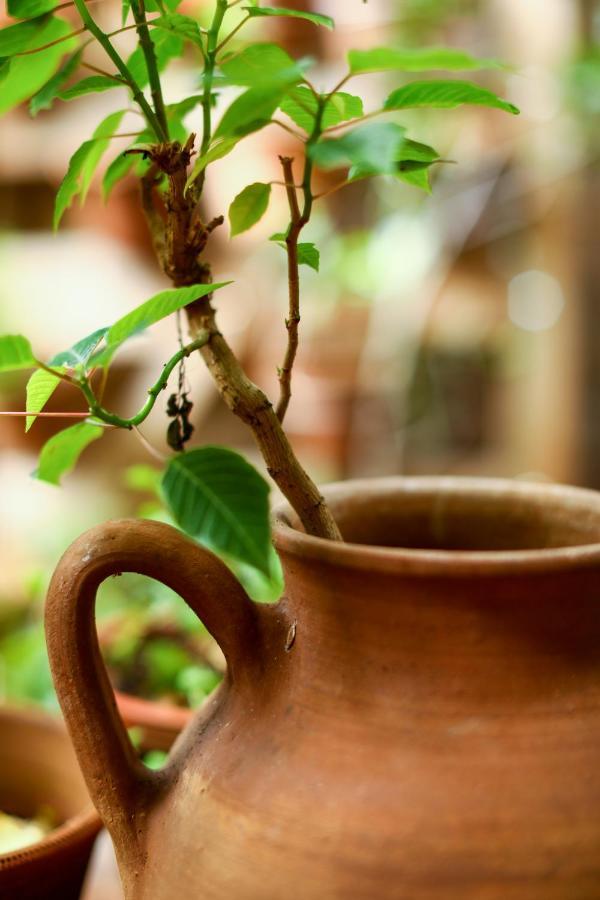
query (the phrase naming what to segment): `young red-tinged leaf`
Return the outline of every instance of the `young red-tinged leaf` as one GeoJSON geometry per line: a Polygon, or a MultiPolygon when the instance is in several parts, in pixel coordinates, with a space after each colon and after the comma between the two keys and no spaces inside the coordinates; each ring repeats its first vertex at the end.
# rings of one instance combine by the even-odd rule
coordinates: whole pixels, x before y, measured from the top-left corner
{"type": "Polygon", "coordinates": [[[323,26],[330,29],[334,29],[334,20],[329,16],[323,14],[307,12],[299,10],[280,8],[266,7],[246,6],[244,8],[249,17],[293,17],[307,20],[317,25],[323,26]]]}
{"type": "Polygon", "coordinates": [[[51,108],[61,89],[63,84],[67,81],[79,65],[83,53],[83,49],[78,49],[75,53],[71,54],[55,74],[32,98],[29,105],[30,114],[34,117],[42,110],[51,108]]]}
{"type": "MultiPolygon", "coordinates": [[[[37,413],[41,412],[60,383],[60,379],[59,374],[54,374],[44,369],[38,369],[31,376],[28,381],[26,388],[26,411],[31,414],[26,417],[25,430],[27,433],[37,418],[37,413]]],[[[56,372],[62,374],[66,370],[62,367],[57,367],[56,372]]]]}
{"type": "Polygon", "coordinates": [[[21,335],[4,335],[0,337],[0,372],[14,371],[23,369],[32,368],[37,365],[29,340],[21,335]]]}
{"type": "Polygon", "coordinates": [[[42,448],[38,463],[38,467],[33,474],[37,479],[42,480],[54,485],[58,485],[62,477],[73,469],[83,451],[88,445],[102,436],[104,431],[103,427],[82,422],[61,431],[56,434],[47,441],[42,448]]]}
{"type": "Polygon", "coordinates": [[[390,70],[413,72],[420,72],[434,70],[458,71],[479,70],[493,68],[502,68],[502,64],[494,59],[477,58],[464,51],[444,47],[418,48],[396,48],[383,47],[366,50],[350,50],[348,56],[351,74],[390,70]]]}
{"type": "Polygon", "coordinates": [[[422,107],[443,108],[455,108],[465,104],[482,106],[500,109],[515,115],[519,114],[518,108],[512,104],[502,99],[491,91],[469,82],[461,81],[423,81],[408,84],[394,91],[387,99],[384,105],[384,110],[393,110],[422,107]]]}
{"type": "Polygon", "coordinates": [[[162,481],[162,489],[168,508],[179,526],[198,541],[218,554],[247,564],[269,575],[271,566],[270,557],[269,485],[253,467],[240,455],[226,448],[209,446],[175,455],[169,462],[162,481]]]}
{"type": "Polygon", "coordinates": [[[31,97],[44,86],[56,71],[64,55],[72,52],[77,47],[77,39],[67,37],[73,30],[70,24],[58,18],[49,18],[40,30],[36,32],[27,49],[52,43],[54,40],[59,42],[44,50],[30,55],[15,57],[9,60],[10,66],[0,67],[4,69],[2,73],[0,95],[0,115],[6,112],[31,97]]]}
{"type": "Polygon", "coordinates": [[[259,221],[267,210],[271,193],[271,185],[262,183],[254,183],[245,188],[241,193],[236,196],[229,209],[229,217],[231,228],[231,238],[247,230],[259,221]]]}

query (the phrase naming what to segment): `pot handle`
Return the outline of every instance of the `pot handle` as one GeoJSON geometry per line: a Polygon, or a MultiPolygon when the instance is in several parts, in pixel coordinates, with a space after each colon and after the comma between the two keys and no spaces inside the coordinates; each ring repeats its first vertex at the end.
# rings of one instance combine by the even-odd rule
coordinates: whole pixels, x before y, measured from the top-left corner
{"type": "Polygon", "coordinates": [[[55,688],[91,797],[117,845],[133,849],[139,845],[141,823],[149,804],[165,782],[164,774],[150,771],[138,760],[119,715],[100,652],[95,624],[95,600],[97,588],[104,579],[129,571],[152,577],[178,592],[220,644],[227,660],[229,684],[256,678],[261,659],[258,628],[258,609],[220,559],[166,524],[140,520],[118,520],[96,527],[84,534],[64,554],[51,581],[46,606],[46,639],[55,688]]]}

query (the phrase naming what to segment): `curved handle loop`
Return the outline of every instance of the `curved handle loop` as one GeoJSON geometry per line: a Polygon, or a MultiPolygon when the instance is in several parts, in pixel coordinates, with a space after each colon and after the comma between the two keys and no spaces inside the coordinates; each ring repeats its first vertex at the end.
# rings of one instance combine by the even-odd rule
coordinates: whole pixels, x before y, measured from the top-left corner
{"type": "Polygon", "coordinates": [[[170,526],[157,522],[137,520],[117,520],[97,527],[84,534],[64,554],[51,581],[46,606],[46,639],[54,683],[67,725],[92,798],[118,847],[129,847],[135,856],[139,841],[137,813],[144,814],[147,804],[164,780],[159,773],[150,772],[138,760],[120,718],[99,649],[95,623],[95,599],[98,586],[108,577],[126,571],[153,577],[176,591],[199,617],[221,646],[228,663],[228,680],[233,683],[255,676],[261,658],[258,628],[258,609],[223,563],[213,555],[170,526]]]}

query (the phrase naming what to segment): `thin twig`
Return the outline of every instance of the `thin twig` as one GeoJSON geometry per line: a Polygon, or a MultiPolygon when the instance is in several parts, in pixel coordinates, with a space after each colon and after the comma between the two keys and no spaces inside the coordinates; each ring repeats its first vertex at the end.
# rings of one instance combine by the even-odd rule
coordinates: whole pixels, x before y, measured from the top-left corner
{"type": "Polygon", "coordinates": [[[304,143],[306,138],[303,135],[296,131],[285,123],[278,119],[272,118],[269,123],[277,125],[293,136],[299,140],[304,143]]]}
{"type": "Polygon", "coordinates": [[[249,14],[246,18],[241,20],[238,24],[217,46],[215,52],[219,53],[222,49],[237,33],[250,19],[251,17],[249,14]]]}
{"type": "Polygon", "coordinates": [[[50,48],[79,35],[85,32],[87,29],[85,26],[81,28],[71,32],[46,44],[30,49],[21,51],[12,55],[16,57],[34,54],[50,48]]]}
{"type": "Polygon", "coordinates": [[[65,418],[89,418],[89,412],[55,412],[11,411],[0,411],[0,416],[11,417],[28,417],[65,418]]]}
{"type": "Polygon", "coordinates": [[[137,426],[133,426],[132,430],[144,448],[158,461],[162,463],[166,462],[167,456],[163,454],[149,442],[141,432],[137,426]]]}
{"type": "Polygon", "coordinates": [[[289,157],[280,157],[290,212],[291,222],[286,239],[286,248],[288,263],[288,277],[289,311],[285,321],[288,337],[286,351],[282,365],[278,370],[280,394],[276,410],[279,421],[283,422],[291,397],[291,388],[292,372],[298,349],[298,331],[300,320],[300,295],[298,249],[298,238],[301,227],[301,216],[293,171],[293,159],[289,157]]]}

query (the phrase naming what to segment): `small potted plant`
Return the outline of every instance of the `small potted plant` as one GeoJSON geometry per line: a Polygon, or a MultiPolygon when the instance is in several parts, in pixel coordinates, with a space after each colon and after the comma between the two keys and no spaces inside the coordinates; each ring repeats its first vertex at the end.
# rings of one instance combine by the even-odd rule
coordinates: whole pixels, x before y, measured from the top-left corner
{"type": "MultiPolygon", "coordinates": [[[[162,478],[162,492],[173,519],[189,537],[161,522],[116,521],[87,533],[68,550],[54,575],[47,607],[47,639],[55,683],[90,790],[114,841],[127,898],[193,898],[202,890],[214,898],[430,897],[523,896],[594,896],[600,883],[597,675],[599,664],[600,502],[595,495],[568,489],[449,479],[356,481],[321,492],[299,462],[284,431],[299,340],[301,265],[318,266],[318,249],[304,236],[323,191],[316,189],[316,171],[341,172],[335,190],[360,179],[393,176],[425,190],[441,155],[397,122],[404,110],[477,104],[516,114],[514,106],[470,80],[439,78],[439,73],[499,67],[455,49],[383,47],[350,51],[342,80],[323,89],[311,77],[311,60],[295,60],[277,44],[244,42],[244,25],[257,19],[301,17],[324,29],[334,25],[328,16],[234,0],[214,0],[209,28],[180,13],[172,0],[125,0],[123,27],[101,28],[92,5],[76,0],[77,28],[53,13],[54,0],[10,0],[9,11],[20,20],[0,32],[3,92],[38,109],[94,91],[126,87],[144,122],[129,148],[115,157],[103,178],[107,192],[126,171],[135,170],[158,263],[173,286],[49,360],[41,361],[22,334],[0,338],[1,369],[32,369],[26,408],[31,424],[61,379],[83,394],[87,419],[58,433],[42,450],[37,476],[56,483],[86,446],[114,428],[134,430],[146,419],[177,367],[191,354],[200,352],[226,404],[251,430],[270,474],[289,504],[276,515],[273,538],[285,572],[285,596],[276,607],[255,605],[222,560],[270,574],[272,563],[267,484],[251,465],[230,449],[210,446],[189,450],[191,398],[181,389],[168,399],[170,457],[162,478]],[[100,657],[93,619],[95,592],[103,578],[132,570],[159,579],[181,595],[220,643],[228,663],[227,678],[185,731],[161,772],[142,768],[123,729],[100,657]],[[212,277],[211,236],[224,225],[226,209],[206,210],[206,187],[215,161],[242,150],[247,137],[268,126],[283,127],[297,142],[294,154],[281,154],[278,184],[252,181],[229,205],[230,235],[245,232],[263,216],[274,188],[285,192],[289,216],[273,239],[288,256],[287,348],[278,370],[279,395],[272,400],[250,380],[217,324],[217,306],[228,284],[212,277]],[[173,352],[135,415],[129,417],[102,405],[103,385],[115,354],[130,337],[176,311],[185,310],[190,338],[173,352]],[[196,53],[200,90],[172,105],[164,102],[160,72],[187,45],[196,53]],[[384,71],[410,80],[395,87],[379,107],[365,111],[362,99],[347,89],[351,78],[384,71]],[[70,84],[93,40],[105,51],[106,69],[70,84]],[[118,52],[113,37],[125,28],[137,33],[138,47],[127,60],[118,52]],[[25,79],[22,58],[39,61],[25,79]],[[185,127],[188,112],[200,127],[185,127]]],[[[116,110],[74,154],[56,199],[56,225],[75,196],[85,194],[100,157],[119,128],[123,113],[116,110]]]]}

